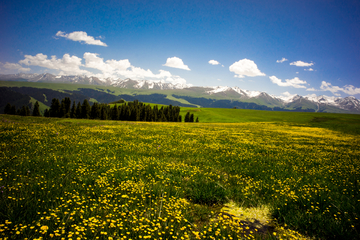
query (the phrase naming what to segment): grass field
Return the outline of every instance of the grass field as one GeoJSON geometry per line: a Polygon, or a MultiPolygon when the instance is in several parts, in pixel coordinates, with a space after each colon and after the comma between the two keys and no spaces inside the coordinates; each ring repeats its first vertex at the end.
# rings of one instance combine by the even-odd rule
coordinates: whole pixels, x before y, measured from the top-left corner
{"type": "Polygon", "coordinates": [[[182,108],[183,113],[192,110],[201,123],[161,123],[127,122],[27,117],[0,115],[0,238],[5,239],[160,239],[302,239],[309,238],[332,239],[358,239],[360,228],[360,159],[359,116],[355,115],[250,111],[225,109],[214,110],[191,108],[182,108]],[[205,123],[209,121],[218,121],[225,118],[234,123],[205,123]]]}

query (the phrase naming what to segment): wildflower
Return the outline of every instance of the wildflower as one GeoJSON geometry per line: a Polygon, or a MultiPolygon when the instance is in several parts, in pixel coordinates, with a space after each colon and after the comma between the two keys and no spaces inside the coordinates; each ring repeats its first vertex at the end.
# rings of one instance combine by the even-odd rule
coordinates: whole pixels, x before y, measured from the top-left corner
{"type": "Polygon", "coordinates": [[[47,231],[48,230],[48,226],[44,225],[43,227],[42,225],[40,229],[44,231],[47,231]]]}

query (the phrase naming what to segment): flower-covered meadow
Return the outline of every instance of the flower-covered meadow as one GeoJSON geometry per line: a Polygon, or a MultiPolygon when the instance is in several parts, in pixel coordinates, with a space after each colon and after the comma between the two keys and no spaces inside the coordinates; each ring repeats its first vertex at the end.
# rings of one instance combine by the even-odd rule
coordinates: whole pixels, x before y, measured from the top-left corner
{"type": "Polygon", "coordinates": [[[50,119],[0,115],[0,239],[254,239],[300,239],[311,238],[334,239],[356,239],[360,233],[360,138],[356,135],[302,125],[293,125],[285,123],[238,123],[234,124],[196,123],[165,123],[121,122],[67,119],[50,119]]]}

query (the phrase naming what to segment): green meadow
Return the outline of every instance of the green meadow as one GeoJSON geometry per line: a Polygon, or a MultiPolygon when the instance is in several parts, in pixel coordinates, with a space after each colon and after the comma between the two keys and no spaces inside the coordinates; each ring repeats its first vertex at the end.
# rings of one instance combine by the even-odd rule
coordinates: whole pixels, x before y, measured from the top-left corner
{"type": "Polygon", "coordinates": [[[189,111],[199,118],[200,123],[130,122],[0,115],[0,239],[358,239],[360,231],[360,115],[313,113],[274,112],[232,109],[195,108],[180,108],[183,116],[189,111]]]}

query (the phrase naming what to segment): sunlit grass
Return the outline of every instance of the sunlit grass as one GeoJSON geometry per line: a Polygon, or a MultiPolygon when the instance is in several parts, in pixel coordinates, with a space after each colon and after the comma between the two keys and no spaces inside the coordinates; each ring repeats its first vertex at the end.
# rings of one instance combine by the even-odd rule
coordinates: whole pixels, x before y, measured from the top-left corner
{"type": "Polygon", "coordinates": [[[311,237],[331,239],[355,239],[359,236],[360,199],[359,195],[360,173],[360,157],[359,139],[357,135],[303,125],[282,124],[269,122],[221,124],[211,123],[207,124],[123,122],[68,119],[53,119],[0,115],[0,238],[19,239],[62,239],[147,239],[233,239],[246,238],[289,239],[311,237]]]}

